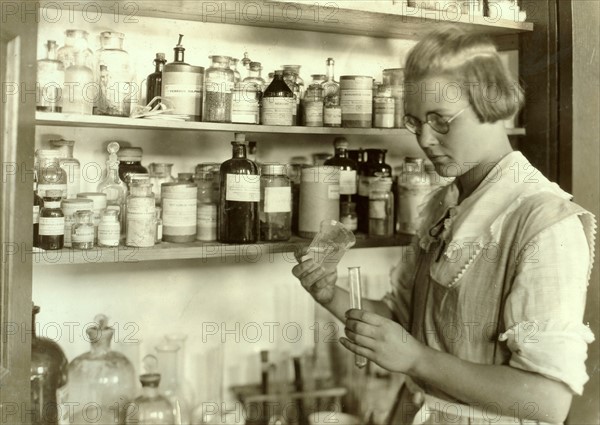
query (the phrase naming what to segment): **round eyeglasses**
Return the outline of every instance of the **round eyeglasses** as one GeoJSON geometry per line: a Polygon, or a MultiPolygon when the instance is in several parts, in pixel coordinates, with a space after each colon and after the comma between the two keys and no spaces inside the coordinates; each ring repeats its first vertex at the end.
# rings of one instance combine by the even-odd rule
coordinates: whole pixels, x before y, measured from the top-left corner
{"type": "Polygon", "coordinates": [[[405,127],[412,133],[417,135],[421,135],[423,125],[428,124],[435,132],[442,134],[446,134],[450,131],[450,123],[466,110],[470,107],[468,106],[459,111],[450,118],[446,118],[435,112],[430,112],[426,114],[426,122],[424,123],[417,118],[409,114],[406,114],[403,119],[405,127]]]}

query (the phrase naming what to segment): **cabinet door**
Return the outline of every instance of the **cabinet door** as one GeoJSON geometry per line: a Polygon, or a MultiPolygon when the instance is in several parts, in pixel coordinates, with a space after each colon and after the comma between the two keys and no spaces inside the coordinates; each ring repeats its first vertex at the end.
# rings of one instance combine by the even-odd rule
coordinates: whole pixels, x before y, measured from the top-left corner
{"type": "Polygon", "coordinates": [[[0,410],[2,423],[23,423],[31,420],[26,413],[26,403],[30,399],[29,386],[31,342],[32,273],[31,262],[32,236],[32,197],[35,118],[36,50],[37,40],[37,11],[35,2],[1,2],[0,49],[0,71],[1,93],[0,120],[0,164],[1,168],[0,205],[1,217],[0,228],[0,410]]]}

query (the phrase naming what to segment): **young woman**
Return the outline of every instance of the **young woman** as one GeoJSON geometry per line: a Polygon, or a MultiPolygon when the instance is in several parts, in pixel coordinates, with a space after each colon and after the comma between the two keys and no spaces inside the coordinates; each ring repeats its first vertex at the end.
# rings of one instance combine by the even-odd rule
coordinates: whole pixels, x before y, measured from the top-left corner
{"type": "Polygon", "coordinates": [[[571,197],[537,171],[520,152],[512,150],[502,121],[517,114],[523,97],[520,87],[512,81],[491,41],[451,27],[435,31],[419,42],[408,55],[405,70],[405,123],[441,176],[456,178],[454,183],[433,193],[422,213],[422,226],[412,246],[406,250],[391,274],[392,291],[381,301],[366,300],[363,310],[349,310],[348,293],[336,286],[337,272],[327,272],[309,259],[295,266],[293,272],[314,299],[346,323],[344,348],[364,356],[384,368],[407,376],[390,419],[391,424],[411,423],[460,424],[537,422],[562,423],[567,416],[573,394],[580,394],[588,378],[584,363],[593,334],[582,322],[588,281],[592,266],[595,226],[594,216],[570,201],[571,197]]]}

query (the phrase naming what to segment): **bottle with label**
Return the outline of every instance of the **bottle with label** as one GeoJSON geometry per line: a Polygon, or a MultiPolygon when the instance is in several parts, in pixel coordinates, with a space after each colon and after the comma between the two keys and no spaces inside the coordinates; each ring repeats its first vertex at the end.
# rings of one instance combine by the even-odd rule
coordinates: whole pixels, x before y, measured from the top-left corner
{"type": "Polygon", "coordinates": [[[99,97],[98,87],[94,82],[94,75],[92,71],[86,64],[86,58],[83,52],[74,51],[74,63],[66,69],[62,101],[62,113],[69,113],[87,115],[92,115],[94,103],[99,97]]]}
{"type": "Polygon", "coordinates": [[[348,157],[348,152],[349,142],[343,137],[339,137],[334,140],[335,155],[324,162],[324,165],[337,167],[340,171],[340,211],[347,209],[345,205],[349,203],[356,203],[358,178],[357,177],[357,163],[348,157]]]}
{"type": "Polygon", "coordinates": [[[341,206],[340,215],[340,222],[349,230],[353,232],[357,230],[358,226],[358,217],[356,211],[356,204],[353,202],[347,202],[341,206]]]}
{"type": "Polygon", "coordinates": [[[212,61],[212,65],[206,70],[204,84],[204,105],[202,118],[204,122],[216,122],[231,123],[231,111],[232,97],[235,80],[235,74],[230,68],[231,57],[215,55],[209,57],[212,61]]]}
{"type": "Polygon", "coordinates": [[[77,211],[74,216],[75,220],[75,224],[72,226],[71,235],[71,244],[74,249],[80,249],[85,250],[94,248],[95,231],[93,221],[93,212],[89,210],[85,211],[77,211]]]}
{"type": "Polygon", "coordinates": [[[394,197],[391,190],[393,181],[391,177],[384,177],[382,173],[377,173],[376,178],[371,181],[369,187],[369,237],[389,237],[393,236],[395,227],[394,222],[394,197]]]}
{"type": "Polygon", "coordinates": [[[283,78],[285,82],[292,91],[294,98],[294,106],[292,111],[293,115],[292,121],[292,125],[301,125],[301,105],[302,93],[298,81],[298,77],[297,73],[292,70],[288,69],[283,71],[283,78]]]}
{"type": "Polygon", "coordinates": [[[58,49],[57,55],[58,59],[62,62],[65,70],[75,64],[75,53],[80,52],[83,58],[83,64],[91,70],[94,69],[94,55],[92,51],[88,46],[88,32],[83,30],[73,29],[65,30],[65,44],[58,49]]]}
{"type": "Polygon", "coordinates": [[[61,190],[47,190],[43,197],[43,207],[40,212],[39,223],[39,248],[46,250],[58,250],[63,248],[64,244],[64,215],[60,207],[62,195],[61,190]]]}
{"type": "Polygon", "coordinates": [[[293,91],[289,87],[283,79],[283,71],[275,71],[273,80],[264,93],[262,101],[261,116],[261,123],[264,125],[293,125],[294,119],[294,113],[296,109],[296,105],[293,91]]]}
{"type": "Polygon", "coordinates": [[[302,99],[306,88],[304,80],[301,78],[300,73],[301,65],[281,65],[285,75],[287,71],[293,73],[295,76],[294,81],[299,87],[299,101],[302,99]]]}
{"type": "Polygon", "coordinates": [[[195,181],[198,187],[197,198],[198,198],[197,209],[197,229],[196,240],[208,242],[217,240],[217,223],[219,199],[219,164],[209,163],[203,163],[196,166],[195,181]]]}
{"type": "Polygon", "coordinates": [[[373,98],[373,128],[394,128],[395,120],[395,100],[392,96],[391,87],[382,85],[378,87],[377,93],[373,98]]]}
{"type": "Polygon", "coordinates": [[[102,213],[102,217],[98,227],[98,245],[102,247],[117,247],[119,244],[121,232],[121,225],[119,221],[119,212],[115,209],[107,209],[102,213]]]}
{"type": "Polygon", "coordinates": [[[89,199],[93,201],[92,212],[93,210],[93,219],[92,221],[94,225],[95,242],[97,243],[98,239],[98,227],[100,223],[103,211],[107,208],[107,196],[105,193],[97,192],[86,192],[78,194],[78,198],[89,199]]]}
{"type": "Polygon", "coordinates": [[[64,84],[65,70],[62,62],[57,59],[57,48],[56,41],[48,40],[46,47],[47,51],[46,59],[37,60],[37,83],[36,110],[47,112],[62,112],[62,89],[64,84]]]}
{"type": "Polygon", "coordinates": [[[93,210],[93,202],[91,199],[78,198],[74,199],[63,199],[61,203],[61,208],[63,212],[65,220],[64,241],[64,247],[71,247],[71,238],[72,228],[75,223],[75,213],[79,211],[93,210]]]}
{"type": "Polygon", "coordinates": [[[340,171],[338,167],[334,166],[315,166],[302,168],[299,204],[299,236],[306,238],[313,238],[320,230],[322,220],[334,220],[339,221],[340,207],[340,192],[339,181],[340,171]]]}
{"type": "Polygon", "coordinates": [[[161,185],[164,183],[171,183],[175,182],[175,178],[172,175],[172,171],[173,163],[151,163],[149,166],[150,181],[153,186],[153,190],[155,197],[156,205],[161,205],[161,185]]]}
{"type": "Polygon", "coordinates": [[[430,177],[425,170],[422,158],[406,157],[402,168],[402,172],[397,176],[398,194],[398,201],[397,228],[398,232],[408,234],[416,234],[420,226],[422,218],[420,209],[423,205],[425,198],[431,189],[430,177]]]}
{"type": "Polygon", "coordinates": [[[99,70],[102,65],[106,66],[107,76],[107,86],[106,97],[101,105],[97,101],[95,113],[101,115],[123,116],[127,117],[130,113],[132,98],[132,83],[133,79],[130,62],[129,55],[123,48],[123,44],[125,35],[123,33],[110,31],[102,31],[100,35],[101,48],[96,51],[97,66],[96,69],[96,82],[100,85],[100,79],[99,70]]]}
{"type": "Polygon", "coordinates": [[[162,97],[169,108],[173,106],[174,110],[170,113],[186,116],[186,121],[201,121],[202,115],[203,88],[204,78],[204,68],[199,66],[193,66],[184,62],[184,55],[185,49],[181,43],[184,35],[180,34],[178,43],[174,49],[174,61],[165,65],[163,69],[162,82],[162,97]]]}
{"type": "Polygon", "coordinates": [[[260,186],[261,190],[260,211],[260,239],[263,241],[286,241],[290,239],[291,235],[292,194],[290,181],[286,174],[285,165],[276,163],[266,163],[261,166],[260,186]]]}
{"type": "Polygon", "coordinates": [[[168,183],[162,183],[161,193],[162,203],[162,216],[163,224],[162,241],[178,243],[192,242],[196,239],[197,227],[197,188],[196,184],[188,182],[170,182],[168,183]]]}
{"type": "Polygon", "coordinates": [[[74,145],[75,141],[71,140],[59,139],[61,140],[50,140],[51,145],[55,146],[60,153],[59,158],[59,165],[66,172],[67,178],[67,199],[75,199],[80,190],[81,169],[79,160],[73,157],[74,145]]]}
{"type": "Polygon", "coordinates": [[[156,234],[155,211],[155,198],[152,192],[152,185],[149,183],[143,183],[137,182],[130,186],[130,193],[127,198],[127,216],[126,245],[136,247],[150,247],[154,246],[156,234]]]}
{"type": "Polygon", "coordinates": [[[33,187],[33,246],[38,248],[39,244],[39,215],[40,209],[43,205],[43,200],[37,193],[37,181],[34,180],[33,187]]]}
{"type": "Polygon", "coordinates": [[[218,225],[219,241],[225,243],[254,243],[258,241],[259,235],[260,178],[257,165],[252,161],[246,158],[245,134],[237,133],[232,144],[232,158],[224,162],[220,168],[220,204],[218,225]]]}
{"type": "Polygon", "coordinates": [[[328,58],[326,62],[327,66],[327,75],[326,80],[323,84],[324,92],[324,126],[329,127],[341,127],[342,123],[342,112],[340,104],[340,84],[335,79],[335,73],[334,68],[335,62],[333,58],[328,58]]]}
{"type": "Polygon", "coordinates": [[[35,172],[38,180],[37,189],[37,194],[43,198],[46,191],[49,190],[60,190],[63,198],[67,198],[67,174],[60,166],[60,152],[55,149],[38,149],[36,152],[36,161],[35,172]]]}
{"type": "Polygon", "coordinates": [[[357,203],[358,225],[358,231],[368,234],[369,228],[369,187],[371,180],[375,179],[378,173],[382,173],[380,177],[392,177],[392,172],[391,167],[385,163],[385,157],[388,150],[382,149],[367,149],[363,151],[363,164],[361,172],[359,174],[359,179],[357,203]]]}
{"type": "Polygon", "coordinates": [[[234,88],[232,94],[232,108],[231,106],[232,121],[233,123],[260,124],[260,100],[262,96],[262,92],[256,89],[256,85],[252,84],[247,85],[239,82],[234,85],[234,88]]]}
{"type": "Polygon", "coordinates": [[[304,115],[303,120],[304,125],[310,127],[323,127],[323,111],[324,105],[323,94],[324,90],[320,84],[314,83],[309,86],[304,97],[302,110],[304,115]]]}
{"type": "Polygon", "coordinates": [[[373,78],[369,76],[348,75],[340,76],[340,103],[342,110],[342,123],[343,127],[371,128],[372,124],[373,100],[373,78]]]}
{"type": "Polygon", "coordinates": [[[117,154],[119,162],[118,169],[119,178],[128,185],[130,184],[129,177],[130,174],[148,174],[148,169],[142,165],[141,161],[142,161],[143,152],[142,148],[136,147],[121,147],[117,154]]]}
{"type": "Polygon", "coordinates": [[[146,104],[150,103],[155,96],[161,96],[163,68],[167,61],[164,53],[157,53],[154,61],[155,67],[155,72],[147,76],[146,104]]]}
{"type": "Polygon", "coordinates": [[[98,184],[97,191],[100,192],[105,193],[107,198],[107,205],[118,211],[122,225],[124,225],[124,210],[127,193],[127,186],[121,179],[119,176],[119,165],[118,154],[120,147],[118,143],[114,141],[108,144],[107,149],[109,154],[106,163],[106,174],[104,179],[98,184]]]}

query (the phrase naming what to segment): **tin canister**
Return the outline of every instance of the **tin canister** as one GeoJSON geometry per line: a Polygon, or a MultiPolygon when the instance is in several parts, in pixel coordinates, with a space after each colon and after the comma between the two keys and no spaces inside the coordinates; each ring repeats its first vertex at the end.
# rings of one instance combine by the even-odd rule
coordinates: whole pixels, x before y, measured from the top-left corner
{"type": "Polygon", "coordinates": [[[187,182],[162,183],[161,188],[163,231],[163,241],[179,243],[190,242],[196,240],[197,222],[197,188],[196,184],[187,182]]]}
{"type": "Polygon", "coordinates": [[[312,238],[319,232],[321,220],[339,220],[339,207],[340,191],[339,186],[340,172],[339,167],[331,166],[314,166],[301,169],[301,175],[299,209],[299,236],[306,238],[312,238]]]}
{"type": "Polygon", "coordinates": [[[342,127],[349,127],[370,128],[372,123],[373,97],[373,78],[368,76],[362,76],[346,75],[340,77],[340,101],[342,112],[342,127]]]}
{"type": "Polygon", "coordinates": [[[162,75],[162,98],[166,100],[165,105],[174,107],[173,114],[178,114],[187,115],[187,121],[201,121],[202,112],[204,73],[204,68],[199,66],[194,66],[183,63],[175,63],[165,64],[162,75]]]}

